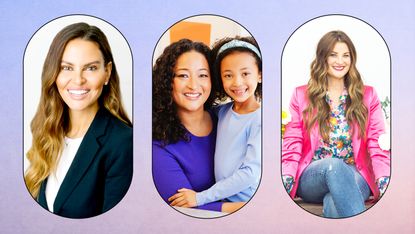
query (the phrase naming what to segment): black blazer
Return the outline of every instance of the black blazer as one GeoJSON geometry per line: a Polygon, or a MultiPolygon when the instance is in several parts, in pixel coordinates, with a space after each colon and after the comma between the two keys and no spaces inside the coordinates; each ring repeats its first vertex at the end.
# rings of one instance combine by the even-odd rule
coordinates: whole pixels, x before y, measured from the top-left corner
{"type": "MultiPolygon", "coordinates": [[[[105,108],[100,108],[85,135],[70,167],[60,187],[53,205],[55,214],[66,217],[73,218],[85,218],[98,215],[107,211],[116,205],[125,195],[130,185],[133,171],[133,132],[131,128],[108,112],[105,108]]],[[[38,201],[41,206],[48,210],[45,194],[47,179],[41,185],[38,201]]]]}

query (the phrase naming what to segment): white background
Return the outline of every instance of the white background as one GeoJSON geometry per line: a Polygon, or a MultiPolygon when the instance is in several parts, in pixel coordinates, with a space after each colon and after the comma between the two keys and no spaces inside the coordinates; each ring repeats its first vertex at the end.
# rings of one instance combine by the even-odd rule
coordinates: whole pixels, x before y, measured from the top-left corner
{"type": "Polygon", "coordinates": [[[307,84],[310,77],[310,66],[315,56],[317,45],[322,36],[328,32],[334,30],[340,30],[346,33],[352,41],[356,49],[357,55],[357,61],[356,65],[365,85],[369,85],[374,87],[381,101],[385,99],[387,95],[390,100],[390,57],[388,49],[385,42],[377,31],[365,22],[351,17],[338,15],[331,15],[317,18],[306,23],[297,29],[288,40],[285,46],[282,57],[281,77],[282,83],[282,110],[288,110],[290,98],[295,87],[307,84]]]}
{"type": "MultiPolygon", "coordinates": [[[[24,57],[24,88],[23,92],[24,98],[24,153],[26,154],[32,143],[32,135],[30,129],[30,123],[34,116],[38,106],[41,92],[41,75],[44,61],[53,39],[60,30],[73,23],[84,22],[97,27],[101,29],[106,36],[109,42],[120,80],[121,95],[123,104],[130,119],[132,122],[132,58],[130,49],[125,39],[116,28],[104,21],[97,18],[80,15],[73,15],[56,19],[46,24],[35,33],[27,45],[24,57]]],[[[25,156],[25,170],[27,167],[27,161],[25,156]]]]}

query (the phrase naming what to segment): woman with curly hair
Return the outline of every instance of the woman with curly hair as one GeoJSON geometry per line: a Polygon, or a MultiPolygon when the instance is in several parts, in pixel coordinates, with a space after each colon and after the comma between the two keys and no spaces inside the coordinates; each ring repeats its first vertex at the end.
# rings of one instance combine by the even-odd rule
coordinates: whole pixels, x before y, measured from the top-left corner
{"type": "Polygon", "coordinates": [[[73,218],[85,218],[98,215],[110,209],[120,201],[128,190],[132,177],[133,152],[132,147],[132,124],[125,112],[121,100],[118,74],[109,44],[105,35],[99,28],[83,23],[76,23],[65,27],[56,35],[51,45],[43,66],[40,103],[31,124],[33,139],[32,145],[27,154],[30,165],[25,174],[25,180],[28,190],[41,206],[50,211],[61,216],[73,218]]]}
{"type": "Polygon", "coordinates": [[[379,136],[385,131],[380,102],[373,87],[365,86],[356,67],[356,50],[350,38],[343,31],[331,31],[324,35],[318,43],[315,58],[311,65],[311,77],[307,85],[301,86],[295,89],[290,102],[290,112],[293,118],[287,125],[283,138],[282,153],[282,171],[284,186],[292,198],[299,195],[305,202],[314,203],[323,203],[323,217],[338,218],[349,217],[365,211],[365,202],[371,194],[377,199],[385,190],[389,180],[390,170],[390,158],[389,151],[382,150],[379,146],[378,141],[379,136]]]}
{"type": "MultiPolygon", "coordinates": [[[[214,102],[214,91],[211,83],[210,50],[206,45],[186,39],[183,39],[166,47],[161,56],[157,59],[153,69],[153,107],[152,111],[153,141],[153,180],[159,193],[168,204],[168,198],[175,194],[180,188],[188,188],[196,191],[200,191],[210,188],[215,182],[213,166],[216,136],[216,117],[210,110],[214,102]]],[[[241,204],[235,203],[212,202],[196,208],[218,211],[230,212],[241,204]]]]}

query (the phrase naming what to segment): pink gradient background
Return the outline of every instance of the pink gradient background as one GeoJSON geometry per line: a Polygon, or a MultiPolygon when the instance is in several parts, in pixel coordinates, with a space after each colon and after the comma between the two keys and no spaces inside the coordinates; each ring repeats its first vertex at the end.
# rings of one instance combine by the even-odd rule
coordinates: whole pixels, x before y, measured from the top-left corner
{"type": "Polygon", "coordinates": [[[17,0],[0,4],[1,50],[0,61],[2,80],[0,114],[0,185],[0,233],[217,233],[415,233],[415,148],[414,139],[415,101],[413,97],[415,84],[415,2],[411,0],[382,4],[377,1],[340,0],[336,2],[316,1],[286,1],[263,3],[242,0],[197,2],[193,1],[142,1],[122,1],[111,3],[96,0],[85,2],[78,1],[42,3],[17,0]],[[264,96],[263,102],[263,173],[260,188],[250,203],[237,213],[219,219],[203,220],[189,217],[176,212],[162,201],[154,187],[151,172],[151,60],[154,47],[165,30],[175,22],[189,16],[203,13],[211,13],[225,16],[235,20],[246,27],[258,41],[263,55],[264,96]],[[392,179],[386,194],[378,204],[363,214],[348,219],[334,220],[319,218],[304,211],[293,203],[285,192],[280,180],[280,59],[284,44],[293,31],[303,23],[318,16],[335,13],[351,15],[366,21],[380,32],[388,44],[392,57],[391,99],[392,104],[392,179]],[[24,185],[22,167],[23,143],[22,62],[25,47],[32,34],[46,22],[60,16],[75,13],[83,13],[97,16],[110,22],[121,31],[129,42],[133,53],[134,65],[134,139],[135,147],[134,176],[129,192],[120,204],[108,212],[98,217],[80,220],[68,219],[53,215],[41,208],[29,195],[24,185]]]}

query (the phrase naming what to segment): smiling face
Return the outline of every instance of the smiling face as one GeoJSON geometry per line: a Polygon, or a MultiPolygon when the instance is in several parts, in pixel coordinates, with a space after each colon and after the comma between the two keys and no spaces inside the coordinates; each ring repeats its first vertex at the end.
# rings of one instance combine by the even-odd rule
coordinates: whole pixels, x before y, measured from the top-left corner
{"type": "Polygon", "coordinates": [[[211,85],[210,72],[208,62],[204,55],[193,50],[192,51],[186,52],[179,56],[176,62],[176,66],[174,68],[174,75],[172,87],[173,87],[172,93],[173,99],[177,106],[178,115],[185,112],[191,112],[204,111],[204,104],[207,100],[211,91],[211,85]]]}
{"type": "Polygon", "coordinates": [[[247,52],[242,52],[236,51],[224,57],[221,62],[220,71],[223,87],[225,91],[234,101],[235,105],[251,103],[252,102],[256,102],[255,97],[255,91],[259,82],[261,81],[262,77],[255,59],[251,53],[247,52]]]}
{"type": "Polygon", "coordinates": [[[67,44],[64,51],[61,62],[61,68],[56,80],[56,83],[59,93],[71,112],[95,112],[99,109],[98,99],[102,92],[104,84],[108,83],[111,72],[112,63],[110,62],[105,66],[102,54],[97,44],[93,42],[78,38],[70,41],[67,44]]]}
{"type": "Polygon", "coordinates": [[[342,42],[337,42],[327,58],[328,71],[327,71],[329,78],[335,78],[340,79],[344,77],[346,75],[350,68],[351,61],[351,57],[349,49],[346,43],[342,42]]]}

